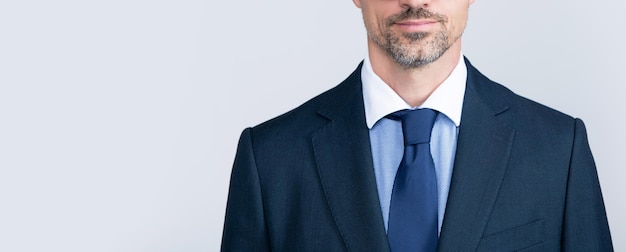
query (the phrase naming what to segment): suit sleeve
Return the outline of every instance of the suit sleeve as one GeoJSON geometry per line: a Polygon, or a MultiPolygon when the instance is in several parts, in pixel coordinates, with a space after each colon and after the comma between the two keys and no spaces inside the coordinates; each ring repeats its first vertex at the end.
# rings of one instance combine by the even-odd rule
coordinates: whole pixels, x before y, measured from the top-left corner
{"type": "Polygon", "coordinates": [[[244,130],[240,138],[232,171],[224,227],[222,240],[221,251],[227,252],[232,251],[270,251],[268,238],[264,214],[260,183],[252,145],[251,133],[251,129],[249,128],[244,130]]]}
{"type": "Polygon", "coordinates": [[[561,239],[563,251],[613,251],[612,243],[599,182],[595,165],[588,142],[586,131],[584,124],[580,119],[576,119],[574,141],[570,163],[570,169],[568,179],[562,239],[561,239]]]}

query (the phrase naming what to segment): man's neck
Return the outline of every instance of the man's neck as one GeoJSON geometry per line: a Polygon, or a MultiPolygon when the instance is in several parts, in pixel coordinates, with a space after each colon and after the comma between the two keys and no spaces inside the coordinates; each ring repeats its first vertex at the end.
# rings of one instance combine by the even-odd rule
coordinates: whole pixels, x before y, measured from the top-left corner
{"type": "Polygon", "coordinates": [[[416,107],[422,104],[443,81],[448,77],[460,60],[461,48],[461,39],[458,39],[439,59],[429,64],[416,68],[407,68],[400,65],[396,62],[381,49],[374,44],[370,42],[369,47],[369,56],[374,72],[402,98],[412,107],[416,107]]]}

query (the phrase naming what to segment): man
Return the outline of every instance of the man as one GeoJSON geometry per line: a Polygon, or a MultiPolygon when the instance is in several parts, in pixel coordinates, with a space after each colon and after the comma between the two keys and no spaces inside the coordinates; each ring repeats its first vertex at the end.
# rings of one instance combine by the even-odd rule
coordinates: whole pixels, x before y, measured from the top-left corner
{"type": "Polygon", "coordinates": [[[283,115],[242,132],[232,174],[222,245],[222,251],[576,251],[612,251],[612,244],[594,162],[588,144],[584,125],[581,121],[518,96],[479,73],[461,53],[461,39],[472,0],[354,0],[355,5],[361,8],[368,37],[368,55],[362,64],[341,84],[283,115]],[[424,142],[410,144],[407,136],[427,131],[424,142]]]}

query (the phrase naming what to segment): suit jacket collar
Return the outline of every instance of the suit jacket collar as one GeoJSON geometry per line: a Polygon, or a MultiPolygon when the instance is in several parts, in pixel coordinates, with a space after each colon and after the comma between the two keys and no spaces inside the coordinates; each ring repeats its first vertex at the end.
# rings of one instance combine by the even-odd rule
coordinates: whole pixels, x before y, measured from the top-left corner
{"type": "Polygon", "coordinates": [[[352,251],[389,251],[388,244],[384,227],[377,190],[370,147],[369,134],[366,124],[361,87],[360,65],[353,74],[335,89],[334,95],[330,95],[324,106],[319,108],[318,113],[329,120],[326,125],[313,134],[312,142],[319,175],[327,202],[338,229],[348,249],[352,251]]]}
{"type": "Polygon", "coordinates": [[[455,162],[444,220],[440,237],[439,251],[475,250],[482,236],[495,201],[508,164],[509,156],[514,136],[514,130],[505,124],[500,118],[509,108],[502,96],[497,85],[489,80],[470,64],[466,58],[466,63],[468,67],[468,81],[465,96],[461,124],[459,132],[455,162]]]}

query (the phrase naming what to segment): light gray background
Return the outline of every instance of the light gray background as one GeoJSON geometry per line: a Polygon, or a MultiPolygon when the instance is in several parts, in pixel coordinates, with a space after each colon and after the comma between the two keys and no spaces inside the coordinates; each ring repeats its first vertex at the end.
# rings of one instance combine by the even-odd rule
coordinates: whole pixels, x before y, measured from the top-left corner
{"type": "MultiPolygon", "coordinates": [[[[287,0],[251,1],[139,0],[77,1],[24,0],[0,2],[0,251],[218,251],[230,172],[239,133],[244,129],[287,111],[344,79],[365,55],[365,37],[359,10],[348,0],[291,1],[287,0]]],[[[477,0],[472,8],[463,51],[482,72],[521,94],[585,120],[598,167],[616,250],[626,250],[626,205],[622,202],[625,179],[622,159],[626,135],[622,128],[626,121],[624,59],[626,55],[626,21],[622,15],[626,2],[607,0],[588,2],[565,0],[543,1],[537,0],[517,1],[477,0]]]]}

